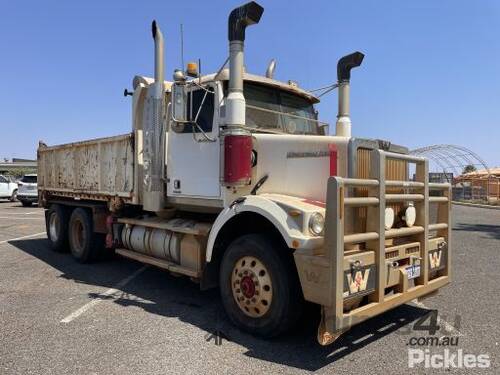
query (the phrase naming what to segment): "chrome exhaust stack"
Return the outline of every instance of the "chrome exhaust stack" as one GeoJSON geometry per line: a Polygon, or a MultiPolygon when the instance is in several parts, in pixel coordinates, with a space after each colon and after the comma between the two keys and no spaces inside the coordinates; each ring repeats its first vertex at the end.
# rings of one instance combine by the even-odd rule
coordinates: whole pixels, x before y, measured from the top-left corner
{"type": "Polygon", "coordinates": [[[229,50],[230,54],[229,61],[229,78],[228,93],[226,105],[226,125],[230,127],[245,125],[245,99],[243,93],[244,48],[245,32],[247,27],[254,24],[258,24],[265,8],[253,1],[234,9],[230,14],[228,21],[228,28],[229,50]]]}
{"type": "Polygon", "coordinates": [[[272,79],[274,78],[274,73],[276,66],[276,60],[274,59],[272,59],[269,64],[265,74],[267,78],[272,79]]]}
{"type": "Polygon", "coordinates": [[[152,34],[154,41],[155,46],[154,77],[155,80],[154,85],[154,96],[157,100],[163,98],[164,94],[164,40],[163,35],[155,20],[152,23],[152,34]]]}
{"type": "Polygon", "coordinates": [[[143,118],[143,154],[144,170],[143,193],[143,210],[156,212],[162,210],[164,205],[164,186],[162,177],[164,166],[164,154],[162,138],[164,116],[165,110],[164,64],[164,39],[162,33],[155,20],[152,24],[152,35],[155,45],[154,82],[148,88],[143,118]]]}
{"type": "Polygon", "coordinates": [[[360,66],[364,58],[364,54],[360,52],[356,52],[339,59],[337,66],[338,90],[339,90],[338,97],[338,112],[336,126],[336,136],[351,137],[351,121],[349,111],[350,113],[350,73],[351,69],[360,66]]]}

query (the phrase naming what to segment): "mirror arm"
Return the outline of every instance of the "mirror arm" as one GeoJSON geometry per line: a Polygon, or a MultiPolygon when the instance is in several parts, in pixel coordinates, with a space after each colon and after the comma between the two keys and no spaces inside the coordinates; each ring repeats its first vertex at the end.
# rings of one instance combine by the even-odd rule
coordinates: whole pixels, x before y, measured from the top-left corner
{"type": "MultiPolygon", "coordinates": [[[[206,141],[211,142],[216,142],[217,140],[216,138],[212,138],[206,134],[206,133],[197,123],[193,123],[198,129],[205,139],[206,141]]],[[[203,140],[201,140],[197,139],[195,130],[194,129],[194,125],[192,128],[193,138],[197,143],[203,142],[203,140]]]]}
{"type": "MultiPolygon", "coordinates": [[[[199,115],[200,115],[202,109],[206,98],[208,93],[208,91],[206,91],[198,109],[196,116],[194,120],[195,123],[197,123],[199,115]]],[[[191,102],[192,104],[192,101],[191,102]]]]}

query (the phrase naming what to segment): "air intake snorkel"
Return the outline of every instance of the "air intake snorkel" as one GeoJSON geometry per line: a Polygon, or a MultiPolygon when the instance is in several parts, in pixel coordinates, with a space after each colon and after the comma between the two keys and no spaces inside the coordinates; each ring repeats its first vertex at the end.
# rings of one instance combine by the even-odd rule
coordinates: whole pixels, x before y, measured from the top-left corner
{"type": "Polygon", "coordinates": [[[260,5],[253,1],[234,9],[230,14],[228,21],[228,28],[229,50],[230,54],[229,61],[229,71],[230,75],[226,108],[226,126],[245,126],[245,101],[243,93],[243,76],[245,31],[248,26],[259,23],[264,10],[260,5]]]}
{"type": "Polygon", "coordinates": [[[337,69],[338,87],[339,91],[338,98],[338,112],[336,126],[336,135],[338,136],[351,137],[351,122],[349,114],[350,108],[350,75],[351,69],[360,66],[364,58],[364,54],[360,52],[355,52],[338,60],[337,69]]]}
{"type": "Polygon", "coordinates": [[[254,2],[250,2],[235,9],[230,13],[228,21],[229,56],[229,75],[228,94],[226,100],[226,107],[225,128],[223,133],[224,143],[224,172],[223,185],[227,187],[239,187],[249,185],[251,181],[252,155],[252,137],[250,132],[245,126],[246,105],[243,90],[244,43],[246,27],[259,22],[264,10],[260,5],[254,2]]]}

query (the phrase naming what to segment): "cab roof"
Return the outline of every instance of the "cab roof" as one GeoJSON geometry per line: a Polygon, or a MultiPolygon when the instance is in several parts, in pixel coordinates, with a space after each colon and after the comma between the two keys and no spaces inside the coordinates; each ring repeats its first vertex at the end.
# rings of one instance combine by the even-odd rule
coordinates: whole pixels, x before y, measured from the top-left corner
{"type": "MultiPolygon", "coordinates": [[[[289,81],[288,83],[268,78],[264,76],[256,75],[249,73],[245,72],[243,76],[244,81],[258,83],[264,85],[273,87],[299,95],[314,103],[317,103],[321,100],[309,92],[301,88],[295,83],[293,81],[289,81]]],[[[229,80],[229,69],[224,69],[218,73],[209,74],[201,77],[201,82],[206,83],[214,81],[225,81],[229,80]]]]}
{"type": "MultiPolygon", "coordinates": [[[[288,83],[272,79],[262,76],[251,74],[245,72],[243,77],[244,81],[253,82],[287,91],[300,96],[314,103],[320,102],[319,98],[307,91],[299,87],[290,80],[288,83]]],[[[224,69],[218,73],[214,73],[202,76],[198,78],[191,79],[190,81],[194,80],[201,81],[201,83],[206,83],[218,81],[229,81],[229,69],[224,69]]],[[[133,82],[134,89],[141,83],[148,85],[154,82],[153,78],[141,76],[135,76],[133,82]]],[[[170,81],[165,81],[165,86],[168,91],[174,83],[170,81]]]]}

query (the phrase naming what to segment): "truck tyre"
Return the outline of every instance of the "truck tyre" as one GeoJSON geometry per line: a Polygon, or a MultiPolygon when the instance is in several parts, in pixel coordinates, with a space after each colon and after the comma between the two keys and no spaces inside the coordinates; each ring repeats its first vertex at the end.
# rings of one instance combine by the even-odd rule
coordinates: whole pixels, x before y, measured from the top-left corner
{"type": "Polygon", "coordinates": [[[71,253],[76,260],[81,263],[89,263],[97,259],[102,245],[102,238],[96,233],[94,233],[92,216],[88,210],[81,208],[76,208],[72,213],[69,223],[68,234],[71,253]]]}
{"type": "Polygon", "coordinates": [[[17,200],[17,194],[18,190],[16,188],[12,193],[12,194],[10,198],[10,202],[13,202],[17,200]]]}
{"type": "Polygon", "coordinates": [[[220,273],[220,287],[222,302],[227,313],[232,322],[244,331],[264,337],[271,337],[279,335],[293,326],[301,315],[303,304],[302,292],[291,253],[287,254],[290,250],[274,239],[260,234],[249,234],[241,237],[232,242],[225,253],[222,261],[220,273]]]}
{"type": "Polygon", "coordinates": [[[21,203],[23,207],[28,207],[32,206],[32,202],[30,201],[28,201],[22,200],[21,203]]]}
{"type": "Polygon", "coordinates": [[[60,252],[66,252],[68,249],[68,213],[66,208],[57,204],[51,205],[51,206],[46,215],[46,230],[48,239],[50,243],[51,248],[55,251],[60,252]]]}

